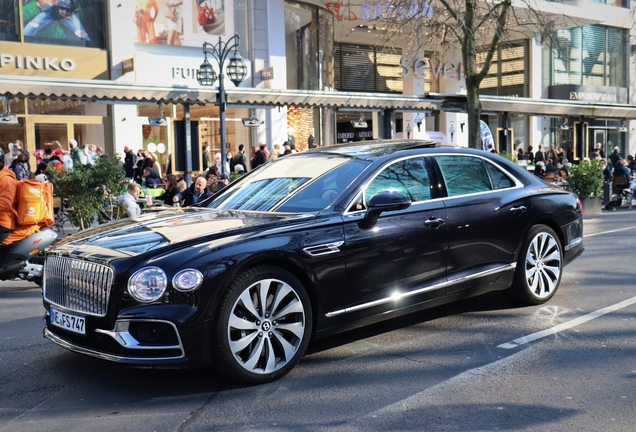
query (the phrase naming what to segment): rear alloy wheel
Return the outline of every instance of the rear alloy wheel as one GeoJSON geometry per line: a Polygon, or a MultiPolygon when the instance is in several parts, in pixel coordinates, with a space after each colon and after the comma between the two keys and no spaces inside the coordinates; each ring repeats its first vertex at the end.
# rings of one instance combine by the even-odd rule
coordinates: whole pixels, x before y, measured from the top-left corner
{"type": "Polygon", "coordinates": [[[521,250],[516,270],[514,283],[511,292],[516,299],[524,303],[534,305],[544,303],[552,297],[558,288],[561,279],[563,268],[563,256],[560,241],[552,229],[544,225],[538,225],[531,228],[527,235],[521,250]]]}
{"type": "Polygon", "coordinates": [[[290,371],[299,360],[306,348],[311,334],[312,316],[309,299],[301,283],[290,273],[280,268],[272,266],[260,266],[248,270],[237,277],[230,285],[222,303],[218,323],[215,329],[218,352],[213,352],[213,356],[218,358],[219,373],[225,375],[229,374],[231,379],[250,384],[258,384],[276,380],[290,371]]]}

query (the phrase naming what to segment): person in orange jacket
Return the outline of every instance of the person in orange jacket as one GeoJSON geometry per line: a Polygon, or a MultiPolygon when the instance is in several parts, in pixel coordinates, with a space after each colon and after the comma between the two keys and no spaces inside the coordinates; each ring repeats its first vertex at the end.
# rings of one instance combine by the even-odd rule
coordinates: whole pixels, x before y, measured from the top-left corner
{"type": "Polygon", "coordinates": [[[4,152],[0,148],[0,243],[9,236],[16,226],[16,215],[14,207],[14,203],[17,190],[17,182],[15,174],[7,167],[5,167],[4,158],[4,152]]]}

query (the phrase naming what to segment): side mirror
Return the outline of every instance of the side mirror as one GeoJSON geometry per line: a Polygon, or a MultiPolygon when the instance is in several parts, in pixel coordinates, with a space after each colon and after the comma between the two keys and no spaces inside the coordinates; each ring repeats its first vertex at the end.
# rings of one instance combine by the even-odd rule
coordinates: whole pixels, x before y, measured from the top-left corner
{"type": "Polygon", "coordinates": [[[371,227],[376,223],[379,216],[382,212],[400,210],[408,208],[412,203],[409,197],[401,193],[393,191],[384,191],[376,194],[371,197],[367,205],[367,213],[363,222],[363,227],[371,227]]]}

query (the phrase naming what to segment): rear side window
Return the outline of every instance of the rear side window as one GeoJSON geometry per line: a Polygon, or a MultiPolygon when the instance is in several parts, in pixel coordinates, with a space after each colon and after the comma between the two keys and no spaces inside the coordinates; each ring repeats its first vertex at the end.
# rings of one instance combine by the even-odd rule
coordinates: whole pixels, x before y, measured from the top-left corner
{"type": "Polygon", "coordinates": [[[481,158],[466,156],[436,156],[435,158],[439,166],[445,183],[448,196],[451,197],[493,190],[489,174],[484,162],[481,158]]]}
{"type": "Polygon", "coordinates": [[[395,163],[387,167],[380,172],[368,186],[365,192],[365,204],[375,193],[386,191],[397,191],[409,197],[413,203],[430,199],[431,195],[429,180],[424,158],[418,157],[404,160],[395,163]]]}
{"type": "Polygon", "coordinates": [[[487,162],[484,162],[490,176],[492,183],[494,189],[503,189],[512,187],[516,184],[503,172],[492,164],[487,162]]]}

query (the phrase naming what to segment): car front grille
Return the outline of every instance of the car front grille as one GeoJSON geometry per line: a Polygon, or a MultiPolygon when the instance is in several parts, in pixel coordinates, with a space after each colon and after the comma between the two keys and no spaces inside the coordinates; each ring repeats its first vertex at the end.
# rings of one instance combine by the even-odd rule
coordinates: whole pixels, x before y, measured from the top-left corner
{"type": "Polygon", "coordinates": [[[51,303],[71,311],[102,317],[106,316],[113,278],[113,271],[110,267],[86,261],[64,257],[50,256],[45,260],[44,273],[44,298],[51,303]]]}

